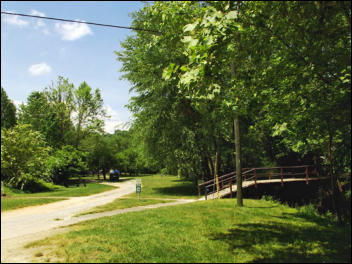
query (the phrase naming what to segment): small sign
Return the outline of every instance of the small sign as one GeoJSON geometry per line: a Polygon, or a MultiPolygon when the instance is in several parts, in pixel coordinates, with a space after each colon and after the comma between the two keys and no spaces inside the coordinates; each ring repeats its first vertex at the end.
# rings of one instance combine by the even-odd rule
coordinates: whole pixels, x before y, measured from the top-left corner
{"type": "Polygon", "coordinates": [[[137,183],[136,188],[136,193],[140,193],[141,191],[141,185],[138,185],[137,183]]]}
{"type": "Polygon", "coordinates": [[[141,180],[142,179],[136,179],[136,192],[138,195],[139,200],[140,199],[141,187],[142,189],[141,184],[142,186],[141,180]]]}

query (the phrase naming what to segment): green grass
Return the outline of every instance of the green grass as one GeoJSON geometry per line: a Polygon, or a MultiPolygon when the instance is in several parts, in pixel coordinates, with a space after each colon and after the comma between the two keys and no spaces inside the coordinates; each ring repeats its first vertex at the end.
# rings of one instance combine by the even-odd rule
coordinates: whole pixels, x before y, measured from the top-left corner
{"type": "Polygon", "coordinates": [[[58,201],[65,200],[64,198],[16,198],[1,197],[1,212],[20,208],[36,205],[40,205],[44,204],[58,201]]]}
{"type": "Polygon", "coordinates": [[[245,200],[242,208],[236,206],[235,200],[225,199],[196,202],[189,204],[159,208],[102,218],[84,222],[71,226],[72,231],[32,243],[26,247],[45,246],[55,249],[50,255],[56,255],[59,261],[66,262],[135,262],[185,262],[189,263],[206,262],[278,262],[282,263],[307,262],[351,262],[351,226],[336,226],[322,216],[306,217],[296,209],[292,208],[269,201],[259,200],[245,200]]]}
{"type": "MultiPolygon", "coordinates": [[[[162,175],[164,176],[158,175],[147,175],[134,178],[141,178],[142,182],[141,198],[166,198],[189,199],[193,199],[198,198],[197,187],[191,182],[181,180],[176,177],[178,176],[162,175]]],[[[132,193],[134,194],[128,195],[128,197],[138,197],[137,193],[132,193]]]]}
{"type": "Polygon", "coordinates": [[[5,186],[5,190],[6,196],[13,197],[51,197],[75,197],[91,195],[105,191],[111,190],[117,188],[115,187],[101,184],[97,183],[86,183],[86,188],[81,184],[78,188],[76,185],[72,185],[67,188],[63,186],[58,185],[50,184],[50,191],[39,192],[35,193],[28,193],[20,191],[16,189],[10,188],[5,186]]]}
{"type": "Polygon", "coordinates": [[[147,199],[129,198],[118,198],[112,202],[101,206],[98,206],[88,211],[79,214],[75,216],[77,216],[89,214],[98,213],[102,212],[128,208],[141,206],[157,204],[162,203],[166,203],[173,202],[173,200],[165,200],[151,199],[147,199]]]}
{"type": "Polygon", "coordinates": [[[62,186],[50,184],[46,184],[50,191],[41,192],[33,193],[27,193],[13,188],[5,187],[4,188],[6,196],[1,198],[1,211],[5,211],[34,205],[38,205],[62,200],[64,199],[57,199],[60,197],[74,197],[85,196],[94,194],[110,190],[117,188],[115,187],[101,184],[97,183],[87,183],[85,188],[83,185],[78,186],[74,185],[67,188],[62,186]]]}
{"type": "MultiPolygon", "coordinates": [[[[171,202],[171,200],[161,200],[164,199],[172,198],[175,199],[191,199],[198,198],[196,188],[192,183],[185,181],[179,180],[176,176],[146,175],[141,175],[135,178],[142,178],[142,187],[141,198],[142,199],[138,200],[136,192],[125,196],[124,199],[117,199],[111,203],[101,206],[96,207],[91,210],[81,213],[76,216],[114,210],[154,204],[161,203],[171,202]],[[154,200],[159,198],[160,200],[154,200]]],[[[130,177],[126,178],[122,178],[121,181],[133,179],[130,177]]]]}

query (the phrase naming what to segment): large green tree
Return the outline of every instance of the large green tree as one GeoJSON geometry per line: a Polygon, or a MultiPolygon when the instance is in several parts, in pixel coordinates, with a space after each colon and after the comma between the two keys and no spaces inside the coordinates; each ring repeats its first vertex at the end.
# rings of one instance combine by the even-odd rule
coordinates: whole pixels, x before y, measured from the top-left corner
{"type": "Polygon", "coordinates": [[[8,128],[12,127],[16,124],[17,120],[16,115],[16,108],[12,101],[9,99],[3,87],[1,87],[1,128],[8,128]]]}
{"type": "Polygon", "coordinates": [[[74,119],[75,120],[76,140],[75,145],[77,149],[81,139],[87,133],[95,131],[101,132],[104,124],[103,119],[106,115],[105,111],[103,107],[103,100],[100,93],[99,89],[92,91],[92,89],[86,82],[82,82],[78,88],[74,92],[74,104],[76,115],[74,119]]]}

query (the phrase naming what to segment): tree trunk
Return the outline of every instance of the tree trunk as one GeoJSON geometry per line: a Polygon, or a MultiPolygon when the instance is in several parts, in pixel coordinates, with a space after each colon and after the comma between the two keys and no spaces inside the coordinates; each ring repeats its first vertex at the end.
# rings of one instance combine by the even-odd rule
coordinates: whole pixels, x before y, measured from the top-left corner
{"type": "Polygon", "coordinates": [[[240,136],[239,119],[237,115],[234,120],[235,139],[236,159],[236,167],[237,185],[237,189],[236,193],[237,199],[237,205],[241,207],[243,206],[243,202],[242,185],[241,165],[240,143],[240,136]]]}
{"type": "Polygon", "coordinates": [[[328,152],[329,168],[329,174],[331,185],[332,197],[332,201],[333,209],[336,211],[338,218],[339,223],[341,224],[343,223],[341,205],[341,201],[338,203],[337,201],[339,192],[338,194],[337,189],[337,180],[334,173],[333,172],[333,167],[332,148],[332,135],[330,129],[329,130],[328,152]]]}

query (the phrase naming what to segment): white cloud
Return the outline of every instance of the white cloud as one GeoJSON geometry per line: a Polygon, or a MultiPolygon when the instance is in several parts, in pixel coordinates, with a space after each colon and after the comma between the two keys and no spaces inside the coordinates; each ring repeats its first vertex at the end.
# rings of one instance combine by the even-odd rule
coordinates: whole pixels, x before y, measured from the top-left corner
{"type": "MultiPolygon", "coordinates": [[[[60,34],[62,39],[64,40],[73,41],[80,38],[84,37],[86,35],[91,35],[93,34],[90,28],[87,24],[78,23],[74,23],[70,22],[72,23],[55,23],[55,27],[56,31],[60,34]]],[[[75,20],[78,21],[80,20],[75,20]]]]}
{"type": "Polygon", "coordinates": [[[105,132],[113,134],[114,133],[116,129],[123,130],[127,130],[128,128],[128,124],[120,120],[118,112],[112,109],[111,106],[108,105],[104,107],[106,111],[108,116],[110,116],[110,118],[105,119],[105,123],[104,128],[105,132]]]}
{"type": "MultiPolygon", "coordinates": [[[[29,22],[20,18],[19,16],[15,15],[10,15],[4,14],[3,16],[3,20],[4,22],[9,24],[14,25],[21,27],[24,27],[28,25],[29,23],[29,22]]],[[[7,11],[5,12],[12,13],[17,13],[12,11],[7,11]]]]}
{"type": "Polygon", "coordinates": [[[29,73],[34,76],[36,76],[48,73],[52,72],[51,71],[51,67],[44,62],[41,63],[32,65],[28,68],[29,73]]]}
{"type": "MultiPolygon", "coordinates": [[[[35,10],[31,10],[31,13],[29,14],[37,16],[45,17],[45,14],[39,11],[35,10]]],[[[41,27],[45,26],[45,24],[42,20],[38,19],[37,18],[36,25],[37,27],[41,27]]]]}

